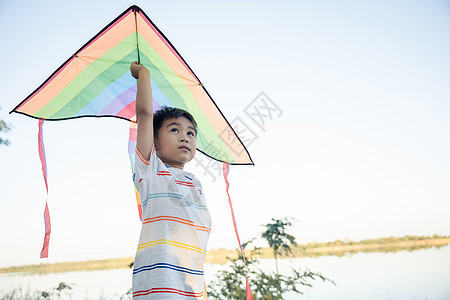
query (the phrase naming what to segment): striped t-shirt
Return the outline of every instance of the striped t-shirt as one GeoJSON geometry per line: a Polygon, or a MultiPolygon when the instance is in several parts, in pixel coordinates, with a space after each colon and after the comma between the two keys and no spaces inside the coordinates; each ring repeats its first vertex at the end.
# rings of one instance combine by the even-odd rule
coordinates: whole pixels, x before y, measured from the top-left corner
{"type": "Polygon", "coordinates": [[[208,210],[200,181],[193,174],[164,164],[156,154],[155,148],[152,149],[150,160],[146,161],[137,149],[133,176],[135,184],[140,194],[142,209],[142,227],[134,264],[132,289],[134,298],[143,299],[206,299],[206,291],[204,287],[204,262],[211,225],[211,218],[208,210]]]}

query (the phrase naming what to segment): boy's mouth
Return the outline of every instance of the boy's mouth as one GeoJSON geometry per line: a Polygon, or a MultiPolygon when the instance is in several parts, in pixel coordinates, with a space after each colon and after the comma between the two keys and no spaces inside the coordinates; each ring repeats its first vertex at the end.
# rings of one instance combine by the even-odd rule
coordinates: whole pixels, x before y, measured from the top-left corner
{"type": "Polygon", "coordinates": [[[190,148],[186,146],[180,146],[179,149],[187,151],[190,151],[190,148]]]}

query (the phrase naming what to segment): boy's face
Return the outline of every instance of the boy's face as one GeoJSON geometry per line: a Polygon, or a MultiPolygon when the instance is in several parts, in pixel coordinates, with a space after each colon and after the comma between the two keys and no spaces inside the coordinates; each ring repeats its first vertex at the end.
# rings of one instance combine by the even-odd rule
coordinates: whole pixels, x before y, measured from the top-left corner
{"type": "Polygon", "coordinates": [[[165,163],[177,168],[183,169],[185,163],[189,162],[194,158],[196,151],[196,136],[193,124],[189,120],[184,117],[180,117],[178,118],[173,118],[165,120],[158,132],[158,136],[155,140],[155,147],[159,158],[165,163]]]}

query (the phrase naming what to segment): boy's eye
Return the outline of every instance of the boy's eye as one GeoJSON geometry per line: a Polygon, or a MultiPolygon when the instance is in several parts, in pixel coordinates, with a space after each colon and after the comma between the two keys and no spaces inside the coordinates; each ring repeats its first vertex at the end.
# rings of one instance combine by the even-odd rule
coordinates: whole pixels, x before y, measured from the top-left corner
{"type": "Polygon", "coordinates": [[[195,136],[194,132],[190,131],[189,130],[188,135],[190,135],[195,136]]]}
{"type": "Polygon", "coordinates": [[[174,132],[178,132],[178,129],[177,128],[173,128],[169,131],[174,132]]]}

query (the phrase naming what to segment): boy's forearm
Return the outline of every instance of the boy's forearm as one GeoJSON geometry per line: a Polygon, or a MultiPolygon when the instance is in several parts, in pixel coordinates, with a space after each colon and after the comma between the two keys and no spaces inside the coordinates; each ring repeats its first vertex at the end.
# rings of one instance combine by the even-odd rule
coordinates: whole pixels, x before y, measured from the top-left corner
{"type": "Polygon", "coordinates": [[[139,77],[137,89],[136,100],[136,114],[139,120],[139,116],[148,116],[153,117],[153,103],[149,72],[146,70],[141,70],[139,73],[139,77]]]}
{"type": "Polygon", "coordinates": [[[149,160],[154,141],[153,124],[153,103],[149,72],[145,67],[140,65],[136,62],[133,62],[130,68],[133,77],[138,79],[138,83],[136,97],[136,113],[138,126],[137,129],[137,136],[136,145],[137,149],[146,160],[149,160]]]}

